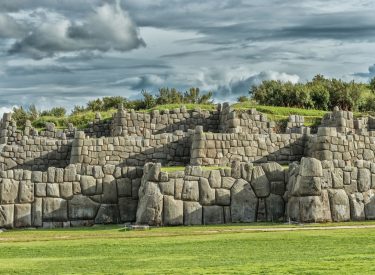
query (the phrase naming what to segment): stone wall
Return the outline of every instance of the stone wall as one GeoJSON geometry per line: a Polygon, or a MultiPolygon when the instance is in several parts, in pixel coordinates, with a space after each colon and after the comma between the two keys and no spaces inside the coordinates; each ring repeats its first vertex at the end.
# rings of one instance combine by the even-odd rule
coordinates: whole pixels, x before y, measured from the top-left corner
{"type": "Polygon", "coordinates": [[[275,123],[272,121],[268,121],[267,115],[259,112],[255,109],[236,111],[232,109],[228,103],[224,103],[221,110],[220,117],[220,132],[227,133],[240,133],[263,134],[269,134],[275,132],[275,123]]]}
{"type": "Polygon", "coordinates": [[[154,112],[150,114],[119,109],[111,120],[102,120],[98,115],[85,131],[77,131],[72,124],[67,129],[59,130],[47,123],[45,131],[39,133],[27,122],[25,130],[19,130],[9,114],[5,114],[1,122],[0,141],[0,227],[49,227],[86,225],[97,223],[139,222],[154,225],[207,224],[237,222],[274,221],[293,220],[303,222],[318,222],[375,219],[375,118],[354,118],[352,113],[335,110],[325,116],[316,134],[311,134],[301,116],[290,116],[285,133],[275,133],[274,123],[256,111],[235,112],[225,103],[215,111],[187,110],[183,107],[172,111],[154,112]],[[187,166],[185,170],[167,173],[161,171],[161,166],[187,166]],[[280,164],[289,164],[289,169],[284,170],[280,164]]]}
{"type": "Polygon", "coordinates": [[[68,165],[70,161],[71,142],[65,139],[51,139],[43,137],[34,137],[32,138],[26,138],[13,145],[2,145],[0,155],[0,171],[3,171],[17,168],[17,169],[40,170],[46,170],[49,166],[64,167],[68,165]]]}
{"type": "Polygon", "coordinates": [[[0,227],[12,228],[17,227],[41,227],[45,228],[79,226],[108,223],[135,222],[138,199],[138,192],[143,170],[139,167],[125,167],[109,165],[97,166],[69,165],[65,169],[50,167],[46,172],[17,169],[0,172],[0,227]]]}
{"type": "Polygon", "coordinates": [[[286,214],[289,219],[301,222],[327,222],[332,221],[337,222],[353,220],[371,220],[375,219],[375,163],[366,161],[358,161],[352,166],[346,166],[344,161],[335,160],[333,161],[321,161],[311,158],[303,158],[300,165],[294,163],[289,169],[289,180],[284,198],[288,201],[286,214]]]}
{"type": "Polygon", "coordinates": [[[361,160],[374,161],[375,155],[375,131],[365,132],[361,134],[349,133],[345,134],[337,131],[337,127],[319,127],[317,135],[312,136],[311,135],[307,144],[306,156],[310,156],[322,160],[344,160],[348,165],[352,164],[357,160],[361,160]]]}
{"type": "Polygon", "coordinates": [[[137,223],[153,225],[186,225],[219,224],[237,222],[278,221],[284,220],[284,201],[282,197],[285,190],[285,170],[276,163],[269,163],[257,166],[235,162],[231,169],[207,170],[197,166],[189,166],[183,171],[169,173],[160,171],[160,164],[147,163],[145,167],[139,192],[139,203],[137,213],[137,223]]]}
{"type": "Polygon", "coordinates": [[[218,131],[219,123],[219,111],[210,111],[202,110],[198,108],[194,110],[187,110],[185,107],[177,108],[173,110],[165,110],[163,111],[155,110],[150,113],[135,112],[134,110],[127,111],[120,106],[119,110],[114,116],[111,127],[112,131],[112,136],[128,136],[132,135],[141,136],[148,136],[152,134],[154,135],[164,133],[171,133],[177,131],[177,130],[186,132],[190,129],[195,129],[196,126],[201,125],[205,130],[214,132],[218,131]]]}
{"type": "Polygon", "coordinates": [[[201,127],[197,127],[195,134],[193,138],[192,147],[191,164],[196,165],[225,165],[235,160],[243,162],[262,162],[275,161],[286,164],[293,161],[299,161],[304,154],[304,150],[305,142],[307,137],[302,134],[258,134],[236,133],[207,133],[203,132],[201,127]]]}
{"type": "Polygon", "coordinates": [[[191,132],[176,131],[174,134],[170,133],[151,135],[148,137],[136,137],[130,136],[122,137],[90,138],[86,138],[83,132],[77,132],[73,145],[70,163],[81,163],[94,165],[117,164],[122,164],[132,166],[143,166],[146,162],[153,161],[162,163],[164,165],[183,165],[189,163],[190,157],[191,139],[190,141],[191,132]]]}

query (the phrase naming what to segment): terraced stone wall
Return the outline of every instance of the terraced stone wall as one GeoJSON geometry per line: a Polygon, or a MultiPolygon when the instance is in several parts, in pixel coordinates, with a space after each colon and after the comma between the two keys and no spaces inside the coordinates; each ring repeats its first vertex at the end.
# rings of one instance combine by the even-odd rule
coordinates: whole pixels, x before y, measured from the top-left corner
{"type": "Polygon", "coordinates": [[[42,227],[47,228],[91,225],[95,223],[101,224],[106,223],[135,222],[138,199],[138,193],[142,171],[142,167],[125,167],[109,165],[102,166],[70,165],[64,169],[51,167],[46,172],[17,169],[0,172],[0,228],[27,227],[42,227]]]}
{"type": "Polygon", "coordinates": [[[258,166],[251,164],[242,164],[235,162],[232,167],[215,170],[208,170],[198,166],[189,166],[183,171],[167,173],[160,170],[160,164],[147,163],[145,167],[139,192],[139,201],[137,213],[137,223],[153,225],[184,225],[219,224],[235,222],[280,221],[284,220],[284,204],[283,196],[286,184],[284,168],[276,163],[269,163],[258,166]]]}
{"type": "Polygon", "coordinates": [[[306,156],[314,157],[320,160],[343,160],[348,165],[354,165],[355,161],[358,160],[375,161],[375,131],[363,131],[362,134],[338,132],[336,127],[319,127],[317,135],[312,136],[311,135],[307,144],[306,156]]]}
{"type": "Polygon", "coordinates": [[[292,220],[303,222],[339,222],[353,220],[371,220],[375,219],[375,163],[361,160],[355,162],[353,166],[347,166],[344,161],[340,160],[326,161],[321,161],[311,158],[303,158],[300,164],[294,164],[289,167],[289,179],[287,187],[287,191],[284,196],[288,202],[286,216],[292,220]]]}
{"type": "MultiPolygon", "coordinates": [[[[151,135],[155,135],[165,133],[171,133],[177,131],[177,130],[186,132],[190,129],[195,129],[196,126],[201,125],[206,131],[217,132],[219,127],[219,118],[220,110],[212,111],[202,110],[198,108],[195,110],[187,110],[185,107],[177,108],[173,110],[165,110],[163,111],[155,110],[150,113],[135,112],[134,110],[127,111],[120,106],[118,112],[114,115],[111,128],[112,130],[111,136],[128,136],[132,135],[149,137],[151,135]]],[[[221,107],[218,104],[218,109],[221,107]]]]}
{"type": "Polygon", "coordinates": [[[1,149],[0,154],[0,171],[12,169],[41,170],[45,170],[49,167],[65,167],[70,163],[71,141],[64,139],[52,139],[44,137],[34,137],[30,139],[26,138],[16,144],[10,145],[0,145],[1,149]]]}
{"type": "Polygon", "coordinates": [[[70,163],[79,163],[95,165],[116,164],[121,164],[131,166],[143,166],[146,162],[153,161],[162,163],[164,165],[183,165],[189,163],[190,159],[190,155],[191,141],[190,137],[192,133],[188,132],[177,131],[174,133],[170,133],[151,135],[148,137],[140,137],[126,136],[99,138],[86,138],[83,132],[77,132],[73,144],[70,163]]]}
{"type": "Polygon", "coordinates": [[[203,132],[201,127],[197,127],[192,143],[191,165],[226,165],[236,160],[243,162],[250,162],[265,163],[270,161],[274,161],[287,164],[294,161],[299,161],[304,154],[304,149],[307,136],[303,134],[292,133],[290,134],[258,134],[236,133],[209,133],[203,132]]]}

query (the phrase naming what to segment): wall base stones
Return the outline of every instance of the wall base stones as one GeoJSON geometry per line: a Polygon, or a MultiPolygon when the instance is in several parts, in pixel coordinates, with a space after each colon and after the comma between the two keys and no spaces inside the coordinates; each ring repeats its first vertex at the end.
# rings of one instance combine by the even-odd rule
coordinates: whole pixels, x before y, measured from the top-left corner
{"type": "Polygon", "coordinates": [[[280,195],[272,192],[270,187],[272,180],[277,180],[279,185],[286,185],[283,167],[277,164],[273,164],[273,169],[263,170],[262,166],[255,166],[244,164],[238,164],[238,173],[233,169],[206,170],[199,166],[187,166],[184,171],[172,172],[166,176],[157,168],[158,164],[148,163],[145,167],[141,188],[139,192],[140,199],[137,214],[137,223],[152,225],[182,225],[219,224],[235,222],[254,222],[260,219],[266,221],[284,221],[284,200],[280,195]],[[257,184],[257,190],[262,190],[257,194],[250,182],[252,173],[257,184]],[[258,180],[260,174],[262,179],[258,180]]]}

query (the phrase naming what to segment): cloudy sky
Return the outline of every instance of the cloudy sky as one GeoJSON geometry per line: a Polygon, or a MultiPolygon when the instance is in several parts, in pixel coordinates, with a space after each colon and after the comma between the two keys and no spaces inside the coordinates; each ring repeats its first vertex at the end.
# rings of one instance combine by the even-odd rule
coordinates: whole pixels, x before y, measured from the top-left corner
{"type": "Polygon", "coordinates": [[[84,104],[87,100],[103,96],[120,95],[130,98],[139,97],[142,89],[155,93],[159,87],[175,87],[183,90],[193,86],[213,91],[216,101],[232,100],[246,94],[250,85],[266,79],[276,79],[295,82],[308,80],[318,73],[347,80],[355,79],[366,82],[370,77],[375,76],[375,2],[370,0],[327,1],[251,0],[204,0],[52,0],[0,0],[0,113],[14,106],[35,104],[42,109],[58,106],[70,107],[84,104]]]}

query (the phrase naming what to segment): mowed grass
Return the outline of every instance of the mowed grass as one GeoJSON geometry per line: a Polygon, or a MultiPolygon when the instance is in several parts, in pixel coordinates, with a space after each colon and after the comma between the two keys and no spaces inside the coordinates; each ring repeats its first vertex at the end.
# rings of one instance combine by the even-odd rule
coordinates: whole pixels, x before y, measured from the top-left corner
{"type": "MultiPolygon", "coordinates": [[[[242,225],[156,228],[146,231],[123,231],[117,226],[110,226],[81,229],[39,230],[20,230],[8,231],[0,234],[0,274],[328,274],[375,274],[375,228],[272,232],[248,232],[247,228],[271,227],[264,224],[242,225]]],[[[270,225],[276,228],[287,225],[270,225]]]]}

